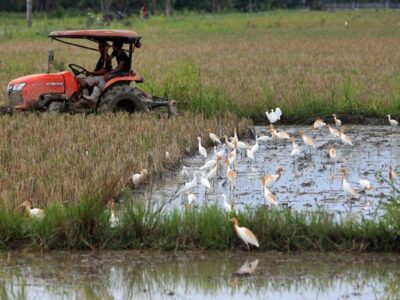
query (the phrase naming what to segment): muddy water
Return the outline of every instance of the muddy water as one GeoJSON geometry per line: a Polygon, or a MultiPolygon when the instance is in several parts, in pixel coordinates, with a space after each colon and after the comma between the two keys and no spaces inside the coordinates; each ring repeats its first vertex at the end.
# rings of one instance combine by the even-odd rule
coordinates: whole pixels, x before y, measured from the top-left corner
{"type": "Polygon", "coordinates": [[[10,254],[4,253],[0,254],[0,299],[191,299],[399,299],[400,289],[400,259],[399,255],[343,254],[338,255],[314,253],[303,254],[263,253],[207,253],[146,254],[138,252],[120,252],[85,253],[55,252],[49,254],[26,254],[14,252],[10,254]],[[257,266],[250,276],[240,277],[233,274],[247,261],[257,266]]]}
{"type": "MultiPolygon", "coordinates": [[[[277,195],[279,207],[297,210],[310,210],[323,209],[340,214],[346,214],[350,212],[361,213],[367,216],[373,216],[385,200],[384,195],[391,195],[393,190],[387,183],[379,183],[375,176],[377,171],[381,171],[384,178],[388,178],[388,166],[392,165],[399,173],[400,151],[400,133],[399,128],[394,129],[389,126],[362,126],[356,125],[348,127],[347,135],[352,139],[354,146],[345,145],[339,140],[332,137],[326,127],[318,131],[302,126],[276,126],[278,132],[283,130],[296,137],[297,142],[301,147],[301,155],[295,159],[290,156],[292,146],[290,141],[269,141],[261,143],[258,151],[255,155],[256,160],[252,161],[246,157],[243,150],[238,156],[236,168],[237,178],[235,190],[231,193],[229,185],[226,181],[226,170],[224,166],[221,170],[221,176],[214,182],[213,189],[209,190],[199,184],[194,191],[197,198],[196,205],[202,205],[206,203],[221,203],[221,194],[225,194],[240,209],[247,205],[256,206],[266,204],[261,189],[260,176],[273,174],[278,167],[283,167],[285,172],[281,178],[270,190],[277,195]],[[340,170],[343,166],[348,170],[347,181],[351,183],[356,190],[360,190],[359,179],[363,178],[369,180],[375,189],[360,194],[359,200],[350,199],[341,187],[341,177],[340,170]],[[305,129],[305,134],[313,138],[316,142],[316,149],[308,150],[301,141],[299,134],[300,129],[305,129]],[[337,144],[337,159],[331,160],[328,156],[328,150],[332,144],[337,144]]],[[[186,195],[176,196],[177,189],[185,183],[179,170],[166,174],[161,181],[156,183],[153,188],[143,188],[138,193],[157,202],[169,202],[174,207],[182,207],[187,200],[186,195]]],[[[191,174],[207,161],[199,155],[183,160],[183,165],[187,166],[191,174]]],[[[268,135],[266,127],[256,126],[254,131],[260,135],[268,135]]],[[[249,144],[254,144],[255,140],[248,140],[249,144]]]]}

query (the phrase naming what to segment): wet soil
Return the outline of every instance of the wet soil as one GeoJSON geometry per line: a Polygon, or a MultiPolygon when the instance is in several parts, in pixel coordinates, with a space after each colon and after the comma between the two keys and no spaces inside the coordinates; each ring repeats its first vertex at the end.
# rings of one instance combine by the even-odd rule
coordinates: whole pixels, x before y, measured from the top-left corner
{"type": "MultiPolygon", "coordinates": [[[[280,209],[293,209],[298,211],[323,209],[338,214],[360,213],[367,216],[373,216],[379,212],[381,206],[394,192],[392,187],[388,183],[380,181],[378,175],[388,179],[388,166],[392,165],[395,170],[399,168],[400,156],[400,128],[393,128],[389,126],[373,126],[349,125],[346,134],[353,140],[353,146],[345,145],[337,138],[330,135],[327,128],[316,130],[303,126],[275,126],[278,131],[285,131],[291,136],[296,136],[296,142],[301,146],[301,155],[296,158],[290,156],[292,145],[290,141],[271,140],[266,142],[261,142],[254,161],[247,158],[244,151],[239,152],[235,169],[237,173],[236,187],[232,193],[226,179],[226,168],[222,167],[219,178],[214,181],[212,190],[207,189],[199,183],[194,191],[197,198],[196,205],[215,203],[222,205],[222,194],[224,194],[235,204],[237,209],[242,209],[246,206],[266,205],[261,189],[260,176],[273,174],[278,167],[284,168],[284,174],[278,182],[271,187],[271,191],[276,194],[280,209]],[[347,180],[360,194],[359,199],[352,199],[342,190],[340,169],[344,167],[348,170],[347,180]],[[305,129],[305,134],[313,138],[316,143],[316,148],[309,149],[303,144],[299,134],[300,129],[305,129]],[[375,189],[362,192],[359,183],[359,179],[368,179],[375,189]],[[337,159],[329,159],[328,154],[329,149],[332,144],[337,145],[337,159]]],[[[192,178],[184,179],[180,169],[164,175],[163,179],[157,182],[151,187],[146,187],[136,191],[137,195],[143,196],[147,199],[151,198],[155,202],[171,203],[170,207],[182,208],[187,200],[187,195],[177,195],[177,190],[192,178]]],[[[206,159],[197,154],[184,160],[183,165],[187,166],[191,174],[205,163],[206,159]]],[[[255,134],[270,136],[265,126],[255,126],[255,134]]],[[[213,150],[208,149],[208,160],[212,157],[213,150]]],[[[254,145],[256,140],[246,140],[249,144],[254,145]]],[[[220,145],[217,150],[221,149],[220,145]]]]}

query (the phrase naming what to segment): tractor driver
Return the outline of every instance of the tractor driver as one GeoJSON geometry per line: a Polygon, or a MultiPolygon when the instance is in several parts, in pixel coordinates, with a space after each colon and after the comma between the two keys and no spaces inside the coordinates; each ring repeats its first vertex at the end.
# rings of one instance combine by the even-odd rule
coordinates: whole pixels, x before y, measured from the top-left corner
{"type": "Polygon", "coordinates": [[[96,103],[99,96],[100,96],[101,92],[105,85],[104,75],[112,70],[111,58],[108,54],[109,44],[105,41],[99,41],[98,50],[99,48],[100,55],[95,68],[93,72],[88,71],[86,74],[87,77],[78,79],[81,88],[84,88],[86,86],[93,86],[93,90],[91,96],[83,95],[83,98],[93,103],[96,103]]]}
{"type": "Polygon", "coordinates": [[[119,40],[115,40],[112,45],[113,49],[112,53],[111,58],[116,57],[117,63],[117,67],[113,70],[109,72],[104,76],[105,80],[106,81],[107,81],[115,77],[121,76],[125,76],[129,75],[130,70],[131,66],[128,55],[126,53],[123,49],[123,42],[119,40]]]}

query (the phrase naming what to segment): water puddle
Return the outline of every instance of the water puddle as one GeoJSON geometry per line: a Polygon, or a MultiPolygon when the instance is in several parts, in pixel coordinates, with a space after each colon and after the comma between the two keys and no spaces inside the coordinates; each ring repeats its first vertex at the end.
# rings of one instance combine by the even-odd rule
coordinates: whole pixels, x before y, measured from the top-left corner
{"type": "MultiPolygon", "coordinates": [[[[247,205],[254,206],[265,205],[264,197],[261,191],[261,176],[273,174],[278,167],[282,167],[285,171],[281,178],[270,190],[276,194],[280,208],[290,208],[297,211],[322,209],[339,214],[361,213],[367,216],[373,216],[379,209],[381,203],[385,201],[383,195],[392,195],[393,189],[386,183],[379,183],[375,176],[377,171],[381,171],[383,177],[388,178],[388,166],[392,165],[396,170],[400,156],[400,137],[398,128],[393,129],[389,126],[368,126],[354,125],[348,127],[346,134],[352,139],[353,147],[344,144],[338,139],[330,135],[328,129],[324,128],[317,131],[305,126],[277,126],[278,131],[286,131],[290,136],[295,135],[297,143],[301,146],[301,155],[296,158],[291,157],[292,145],[290,141],[274,141],[260,142],[260,146],[255,155],[255,161],[251,161],[242,150],[238,156],[236,168],[237,176],[235,191],[231,192],[229,185],[226,181],[226,169],[224,163],[221,172],[221,176],[215,180],[212,191],[207,189],[199,183],[194,190],[197,205],[202,205],[206,203],[217,203],[222,205],[222,193],[235,203],[237,209],[241,209],[247,205]],[[368,179],[375,189],[360,194],[359,200],[350,199],[341,187],[341,175],[340,171],[342,167],[347,168],[347,180],[356,190],[360,190],[359,179],[368,179]],[[305,134],[313,138],[316,143],[316,148],[309,151],[302,143],[299,133],[300,129],[305,129],[305,134]],[[337,156],[335,160],[330,159],[328,155],[329,148],[332,144],[337,144],[337,156]]],[[[153,188],[141,188],[137,193],[156,202],[166,202],[171,203],[172,207],[182,207],[188,199],[186,195],[177,196],[176,191],[185,183],[180,170],[167,173],[162,180],[156,183],[153,188]]],[[[198,154],[183,161],[183,165],[187,166],[190,174],[199,169],[212,156],[210,152],[207,160],[198,154]]],[[[269,135],[265,126],[255,126],[255,132],[259,135],[269,135]]],[[[247,141],[253,145],[255,141],[247,141]]]]}
{"type": "Polygon", "coordinates": [[[201,252],[160,254],[146,254],[135,251],[122,251],[118,252],[82,253],[77,252],[27,253],[0,253],[0,299],[182,299],[397,299],[400,292],[400,281],[399,254],[324,254],[320,253],[288,254],[275,252],[267,253],[239,253],[201,252]],[[253,274],[246,276],[234,275],[246,263],[254,268],[253,274]]]}

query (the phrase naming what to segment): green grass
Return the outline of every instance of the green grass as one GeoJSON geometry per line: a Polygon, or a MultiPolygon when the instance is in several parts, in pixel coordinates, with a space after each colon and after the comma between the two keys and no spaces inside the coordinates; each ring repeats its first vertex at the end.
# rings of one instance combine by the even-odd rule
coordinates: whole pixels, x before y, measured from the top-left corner
{"type": "MultiPolygon", "coordinates": [[[[229,220],[231,216],[217,206],[203,206],[181,211],[163,211],[162,209],[146,208],[142,202],[129,202],[117,211],[120,221],[119,227],[110,228],[109,221],[110,213],[96,197],[85,196],[80,202],[66,205],[53,204],[45,209],[46,215],[42,222],[4,208],[0,209],[0,249],[18,249],[22,248],[50,250],[55,249],[143,249],[166,250],[202,249],[219,250],[231,250],[244,247],[235,235],[232,225],[229,220]]],[[[326,251],[400,251],[400,202],[397,200],[388,205],[382,218],[370,219],[349,217],[344,219],[335,218],[333,214],[321,211],[311,212],[297,212],[289,210],[270,210],[265,207],[249,208],[238,213],[240,225],[251,229],[257,236],[262,250],[297,251],[309,250],[326,251]]]]}

